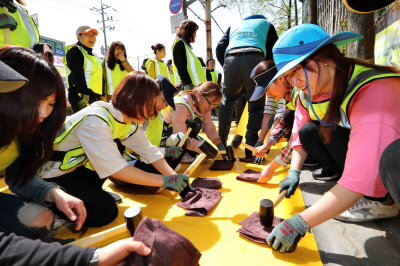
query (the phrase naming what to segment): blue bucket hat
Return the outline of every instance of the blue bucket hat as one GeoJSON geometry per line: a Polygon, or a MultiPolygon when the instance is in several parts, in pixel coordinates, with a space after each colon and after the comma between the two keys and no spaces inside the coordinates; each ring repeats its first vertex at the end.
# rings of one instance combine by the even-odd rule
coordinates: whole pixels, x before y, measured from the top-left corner
{"type": "Polygon", "coordinates": [[[338,48],[347,44],[363,38],[363,36],[359,34],[350,32],[345,32],[339,33],[331,37],[327,32],[317,25],[311,24],[301,24],[290,29],[280,36],[273,48],[273,56],[278,72],[270,82],[268,86],[281,75],[293,68],[322,47],[329,44],[335,44],[338,48]]]}
{"type": "Polygon", "coordinates": [[[272,60],[268,61],[265,61],[261,62],[253,69],[251,74],[250,77],[254,80],[256,84],[255,89],[250,99],[250,101],[255,101],[261,98],[264,94],[268,87],[268,85],[273,77],[276,75],[277,71],[276,67],[272,60]],[[264,65],[269,63],[267,62],[271,62],[266,70],[260,73],[257,73],[257,69],[258,69],[260,65],[264,65]]]}

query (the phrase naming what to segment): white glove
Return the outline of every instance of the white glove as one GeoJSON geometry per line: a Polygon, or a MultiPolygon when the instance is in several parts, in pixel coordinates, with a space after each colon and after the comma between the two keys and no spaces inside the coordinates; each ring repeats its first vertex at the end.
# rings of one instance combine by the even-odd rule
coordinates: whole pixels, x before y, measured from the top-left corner
{"type": "MultiPolygon", "coordinates": [[[[166,140],[166,146],[169,147],[173,146],[177,146],[183,138],[185,134],[181,132],[177,132],[179,133],[173,134],[166,140]]],[[[189,137],[186,141],[187,143],[187,145],[190,141],[189,137]]]]}

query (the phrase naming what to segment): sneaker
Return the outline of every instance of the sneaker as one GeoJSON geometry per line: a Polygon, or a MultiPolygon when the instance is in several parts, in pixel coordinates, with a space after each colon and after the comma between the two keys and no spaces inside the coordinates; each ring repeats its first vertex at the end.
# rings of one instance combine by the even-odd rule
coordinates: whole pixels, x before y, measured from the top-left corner
{"type": "Polygon", "coordinates": [[[316,180],[325,181],[337,180],[339,175],[334,172],[323,168],[321,168],[316,170],[312,173],[312,177],[316,180]]]}
{"type": "Polygon", "coordinates": [[[176,172],[178,172],[181,168],[181,164],[179,163],[174,170],[176,172]]]}
{"type": "Polygon", "coordinates": [[[319,162],[315,160],[310,157],[306,157],[308,158],[304,161],[303,166],[311,167],[315,167],[319,165],[319,162]]]}
{"type": "Polygon", "coordinates": [[[189,153],[185,153],[180,162],[184,164],[188,164],[192,163],[195,159],[195,157],[192,157],[189,153]]]}
{"type": "Polygon", "coordinates": [[[333,218],[341,221],[352,222],[362,222],[394,217],[398,215],[399,211],[395,204],[391,205],[385,205],[377,201],[373,201],[363,198],[362,198],[353,205],[353,206],[341,214],[333,218]]]}

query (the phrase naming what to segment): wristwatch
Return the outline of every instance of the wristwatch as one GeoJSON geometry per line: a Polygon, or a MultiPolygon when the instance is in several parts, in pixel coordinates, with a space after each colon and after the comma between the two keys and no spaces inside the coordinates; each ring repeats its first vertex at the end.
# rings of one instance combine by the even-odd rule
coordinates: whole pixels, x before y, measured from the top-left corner
{"type": "Polygon", "coordinates": [[[99,264],[99,256],[100,248],[97,248],[94,252],[91,259],[89,263],[89,266],[98,266],[99,264]]]}

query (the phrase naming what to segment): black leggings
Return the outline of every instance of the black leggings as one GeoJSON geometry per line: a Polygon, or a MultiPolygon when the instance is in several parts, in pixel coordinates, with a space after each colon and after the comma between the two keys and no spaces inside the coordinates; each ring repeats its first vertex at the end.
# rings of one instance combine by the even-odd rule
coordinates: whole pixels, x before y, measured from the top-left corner
{"type": "MultiPolygon", "coordinates": [[[[83,167],[79,167],[72,172],[55,178],[45,179],[47,181],[56,183],[65,189],[66,193],[82,200],[84,203],[87,213],[87,217],[84,223],[85,226],[92,227],[99,227],[104,226],[112,222],[118,216],[118,209],[116,204],[111,195],[102,189],[102,186],[106,179],[100,179],[96,172],[83,167]]],[[[53,205],[50,209],[63,219],[70,220],[53,205]]]]}
{"type": "Polygon", "coordinates": [[[324,144],[324,139],[320,133],[319,127],[320,123],[315,121],[306,123],[302,126],[299,132],[299,137],[304,150],[313,158],[322,164],[323,168],[332,171],[341,176],[343,172],[349,140],[350,130],[336,125],[336,129],[332,132],[332,137],[329,143],[324,144]]]}

